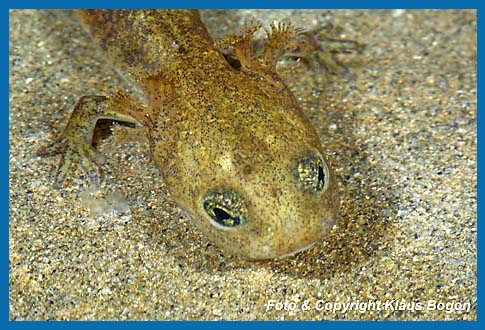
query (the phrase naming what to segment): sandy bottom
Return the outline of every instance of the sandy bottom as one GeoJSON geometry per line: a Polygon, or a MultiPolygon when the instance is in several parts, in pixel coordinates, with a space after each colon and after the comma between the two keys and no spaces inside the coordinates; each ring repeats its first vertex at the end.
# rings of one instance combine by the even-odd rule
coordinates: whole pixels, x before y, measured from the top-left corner
{"type": "Polygon", "coordinates": [[[278,261],[251,262],[227,256],[201,236],[165,192],[144,145],[113,146],[107,142],[100,147],[109,160],[103,168],[106,179],[100,192],[90,194],[81,171],[73,171],[66,185],[56,189],[52,181],[58,158],[36,158],[34,152],[60,132],[76,100],[84,94],[108,94],[116,86],[126,87],[126,83],[110,68],[78,25],[72,23],[69,12],[16,10],[10,13],[10,320],[86,319],[282,319],[386,319],[473,320],[477,318],[476,179],[476,11],[254,11],[208,12],[203,14],[214,36],[235,30],[247,17],[256,16],[266,24],[289,17],[298,27],[313,28],[332,21],[337,37],[357,40],[367,45],[363,54],[340,57],[354,75],[354,80],[309,69],[300,63],[286,62],[281,65],[282,73],[315,126],[341,183],[342,199],[340,220],[329,236],[310,250],[278,261]],[[87,201],[100,203],[96,209],[87,209],[87,201]]]}

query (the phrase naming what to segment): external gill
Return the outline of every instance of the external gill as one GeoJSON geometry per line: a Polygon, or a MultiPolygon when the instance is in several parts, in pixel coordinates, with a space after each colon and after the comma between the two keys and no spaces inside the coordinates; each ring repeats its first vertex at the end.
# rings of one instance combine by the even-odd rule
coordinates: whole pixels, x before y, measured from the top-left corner
{"type": "Polygon", "coordinates": [[[257,30],[261,28],[261,23],[253,19],[245,23],[240,34],[227,35],[223,39],[216,41],[216,46],[221,49],[227,49],[235,54],[236,58],[240,63],[243,70],[249,71],[274,73],[277,61],[285,52],[296,49],[298,45],[298,37],[301,32],[301,30],[294,27],[290,24],[281,23],[277,24],[271,24],[269,30],[266,30],[267,35],[264,41],[264,46],[261,54],[254,51],[254,41],[252,37],[257,30]]]}

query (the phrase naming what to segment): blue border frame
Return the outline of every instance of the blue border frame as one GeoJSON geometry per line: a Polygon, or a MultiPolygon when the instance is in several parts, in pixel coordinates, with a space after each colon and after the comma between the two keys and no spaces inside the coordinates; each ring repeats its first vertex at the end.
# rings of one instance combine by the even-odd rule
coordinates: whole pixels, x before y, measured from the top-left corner
{"type": "Polygon", "coordinates": [[[407,9],[418,8],[422,9],[427,8],[441,9],[452,8],[479,8],[479,0],[464,0],[460,1],[452,0],[419,0],[397,1],[390,3],[386,1],[374,0],[361,1],[353,0],[332,1],[314,0],[300,0],[296,2],[288,0],[253,0],[228,2],[220,0],[211,1],[197,0],[180,0],[172,2],[167,2],[151,0],[127,1],[92,0],[78,1],[69,3],[61,0],[46,0],[41,2],[20,0],[18,1],[7,0],[0,5],[9,8],[117,8],[196,8],[200,9],[205,8],[280,8],[304,8],[311,9],[316,8],[335,9],[350,8],[348,9],[377,8],[398,8],[407,9]]]}
{"type": "MultiPolygon", "coordinates": [[[[81,7],[90,8],[170,7],[174,3],[167,2],[139,0],[135,2],[129,1],[85,0],[81,2],[68,3],[64,1],[47,0],[40,2],[18,0],[18,1],[7,0],[1,2],[0,23],[2,34],[1,52],[4,65],[2,67],[2,98],[4,106],[0,114],[0,147],[3,167],[0,173],[1,186],[0,191],[3,207],[0,208],[1,230],[3,237],[1,244],[1,279],[0,283],[2,298],[0,302],[0,323],[2,328],[78,328],[89,326],[108,328],[115,327],[119,330],[127,328],[149,328],[161,326],[169,327],[173,326],[182,329],[194,329],[201,326],[207,329],[216,329],[236,326],[242,328],[269,328],[275,326],[274,322],[240,322],[236,324],[227,322],[222,323],[208,322],[137,322],[85,322],[9,322],[8,277],[8,216],[9,208],[8,175],[9,153],[8,100],[9,82],[8,67],[9,9],[22,8],[77,8],[81,7]]],[[[296,6],[300,8],[406,8],[429,8],[444,9],[448,8],[471,9],[478,9],[478,54],[480,54],[480,41],[482,27],[480,2],[464,0],[460,1],[450,0],[439,1],[421,0],[395,1],[391,3],[377,0],[358,1],[354,0],[334,1],[321,1],[301,0],[297,2],[286,0],[268,0],[228,2],[219,0],[215,1],[179,0],[176,7],[181,8],[292,8],[296,6]]],[[[290,322],[279,322],[277,326],[282,330],[289,330],[296,326],[300,330],[307,330],[328,326],[339,329],[351,326],[387,329],[397,327],[411,326],[416,329],[431,328],[449,329],[462,328],[478,328],[482,318],[480,299],[483,295],[479,276],[478,291],[478,309],[477,322],[416,322],[335,322],[329,323],[304,321],[297,324],[290,322]]],[[[477,111],[478,130],[477,139],[478,185],[477,190],[478,210],[478,217],[484,212],[480,204],[482,159],[480,155],[481,127],[485,115],[477,111]]],[[[479,55],[477,76],[481,75],[482,67],[479,55]]],[[[478,83],[477,98],[481,95],[482,85],[478,83]]],[[[481,249],[481,240],[478,238],[478,253],[481,249]]],[[[481,274],[479,266],[477,274],[481,274]]]]}

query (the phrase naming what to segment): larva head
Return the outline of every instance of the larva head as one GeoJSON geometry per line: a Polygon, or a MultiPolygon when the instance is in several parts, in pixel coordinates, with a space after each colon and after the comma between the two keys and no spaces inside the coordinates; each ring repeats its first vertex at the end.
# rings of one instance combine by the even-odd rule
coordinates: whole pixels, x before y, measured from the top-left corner
{"type": "Polygon", "coordinates": [[[330,231],[336,220],[339,205],[338,186],[335,176],[323,156],[323,150],[317,134],[301,111],[294,98],[280,81],[272,81],[267,84],[261,84],[261,79],[246,79],[236,84],[225,83],[222,91],[216,86],[210,91],[211,95],[188,102],[180,100],[177,113],[172,112],[169,118],[164,118],[164,138],[155,144],[154,156],[172,195],[210,240],[228,253],[252,259],[267,259],[285,256],[308,248],[330,231]]]}

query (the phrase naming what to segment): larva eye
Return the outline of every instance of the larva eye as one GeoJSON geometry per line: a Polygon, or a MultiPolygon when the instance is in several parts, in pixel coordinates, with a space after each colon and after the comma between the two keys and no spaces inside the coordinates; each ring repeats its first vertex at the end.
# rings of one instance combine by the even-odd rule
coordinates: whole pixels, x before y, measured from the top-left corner
{"type": "Polygon", "coordinates": [[[296,182],[299,188],[304,192],[315,194],[319,194],[327,189],[329,178],[329,171],[325,162],[319,154],[310,153],[312,154],[307,154],[297,160],[293,173],[296,182]]]}
{"type": "Polygon", "coordinates": [[[203,199],[203,207],[205,211],[214,225],[228,229],[240,226],[246,224],[248,220],[248,210],[242,197],[237,192],[230,190],[212,190],[207,193],[203,199]]]}

